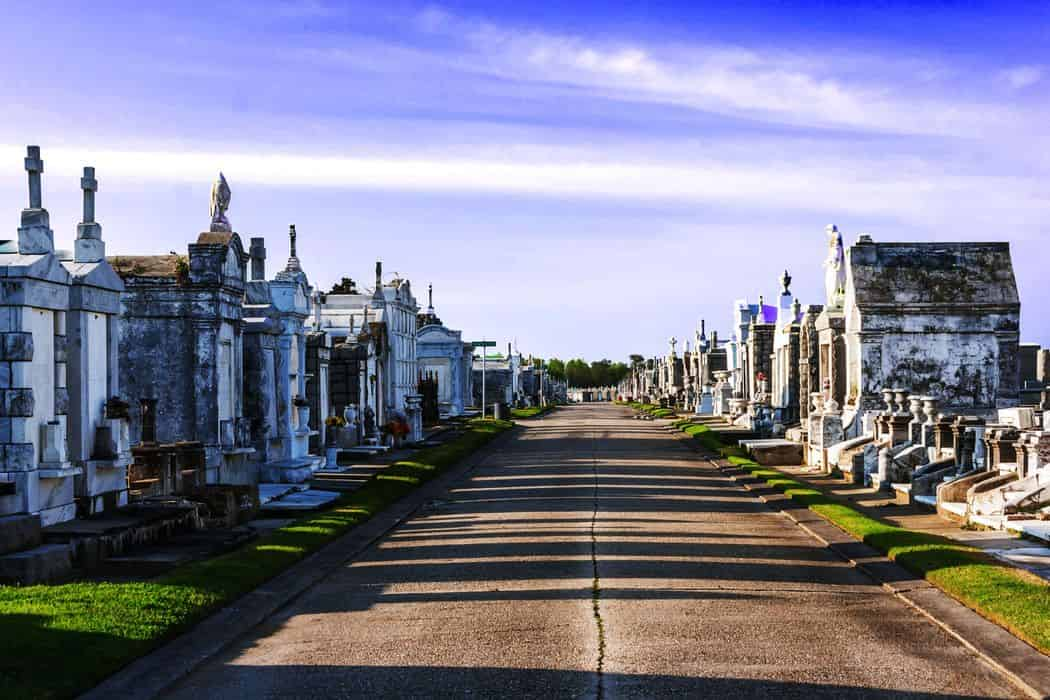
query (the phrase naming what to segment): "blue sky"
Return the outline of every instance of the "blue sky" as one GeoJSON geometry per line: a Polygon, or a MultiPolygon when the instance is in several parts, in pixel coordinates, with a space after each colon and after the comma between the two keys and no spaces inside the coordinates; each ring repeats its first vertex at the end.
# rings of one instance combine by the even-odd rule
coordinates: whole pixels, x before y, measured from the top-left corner
{"type": "Polygon", "coordinates": [[[441,318],[470,338],[515,339],[526,354],[597,357],[664,352],[668,336],[690,337],[699,317],[726,334],[733,298],[776,295],[784,267],[794,276],[792,290],[803,304],[821,302],[824,225],[836,222],[849,242],[862,232],[881,240],[1009,240],[1022,295],[1022,340],[1050,344],[1050,253],[1050,138],[1050,3],[877,2],[866,5],[825,2],[645,3],[351,3],[289,0],[285,2],[164,3],[142,10],[136,3],[10,3],[0,28],[0,199],[13,230],[26,197],[21,161],[26,143],[40,144],[46,162],[45,198],[58,244],[69,248],[79,216],[79,168],[93,163],[100,181],[98,216],[111,254],[180,252],[207,225],[209,186],[221,168],[234,191],[229,217],[243,237],[266,236],[271,274],[286,256],[286,225],[297,223],[300,257],[311,280],[324,290],[344,275],[369,283],[374,260],[412,280],[419,295],[432,282],[441,318]]]}

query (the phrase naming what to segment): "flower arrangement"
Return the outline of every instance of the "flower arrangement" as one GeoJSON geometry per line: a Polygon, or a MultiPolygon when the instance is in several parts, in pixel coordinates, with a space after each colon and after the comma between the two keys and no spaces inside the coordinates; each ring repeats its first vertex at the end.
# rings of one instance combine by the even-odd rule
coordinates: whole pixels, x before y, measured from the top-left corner
{"type": "Polygon", "coordinates": [[[338,428],[346,426],[346,421],[342,416],[333,414],[325,419],[325,425],[330,428],[338,428]]]}
{"type": "Polygon", "coordinates": [[[408,424],[403,418],[395,417],[386,423],[382,429],[385,434],[393,436],[396,439],[401,439],[408,435],[410,428],[408,424]]]}
{"type": "Polygon", "coordinates": [[[756,378],[758,382],[766,381],[766,377],[765,373],[761,371],[757,373],[756,378]]]}

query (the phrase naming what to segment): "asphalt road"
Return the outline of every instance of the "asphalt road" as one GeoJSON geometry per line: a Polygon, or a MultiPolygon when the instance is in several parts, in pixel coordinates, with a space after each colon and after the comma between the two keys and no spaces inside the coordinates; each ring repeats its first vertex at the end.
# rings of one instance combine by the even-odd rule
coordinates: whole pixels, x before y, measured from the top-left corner
{"type": "Polygon", "coordinates": [[[1014,697],[1014,688],[945,633],[830,552],[783,516],[775,513],[651,423],[631,420],[624,409],[606,405],[568,407],[531,424],[437,502],[432,502],[358,558],[310,590],[223,655],[204,664],[169,693],[172,698],[485,697],[705,697],[852,698],[1014,697]]]}

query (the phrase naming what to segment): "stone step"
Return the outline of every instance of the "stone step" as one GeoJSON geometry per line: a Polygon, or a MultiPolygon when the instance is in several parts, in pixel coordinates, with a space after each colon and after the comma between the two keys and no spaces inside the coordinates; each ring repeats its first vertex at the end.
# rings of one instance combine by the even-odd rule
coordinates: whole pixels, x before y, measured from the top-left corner
{"type": "Polygon", "coordinates": [[[71,577],[73,567],[73,548],[67,544],[44,544],[33,548],[0,556],[0,583],[14,585],[30,585],[59,582],[71,577]]]}
{"type": "Polygon", "coordinates": [[[110,580],[137,580],[153,578],[183,564],[216,556],[237,549],[258,536],[258,530],[247,526],[197,531],[173,537],[167,541],[142,547],[107,559],[93,577],[110,580]]]}
{"type": "Polygon", "coordinates": [[[32,548],[39,546],[42,541],[40,515],[19,514],[0,517],[0,555],[32,548]]]}

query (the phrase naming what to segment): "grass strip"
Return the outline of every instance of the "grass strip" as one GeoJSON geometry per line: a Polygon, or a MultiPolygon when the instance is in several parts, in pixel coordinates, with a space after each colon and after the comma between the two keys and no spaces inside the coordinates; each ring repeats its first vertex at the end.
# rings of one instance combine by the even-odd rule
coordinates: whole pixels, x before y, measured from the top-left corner
{"type": "Polygon", "coordinates": [[[977,549],[948,538],[898,527],[870,517],[781,471],[761,466],[748,458],[740,446],[727,446],[720,440],[717,432],[704,425],[682,424],[675,425],[699,441],[708,449],[727,458],[729,462],[747,471],[855,537],[883,553],[913,573],[922,577],[955,599],[1024,640],[1043,653],[1050,653],[1050,586],[1042,579],[1024,570],[1007,565],[977,549]]]}
{"type": "Polygon", "coordinates": [[[557,408],[557,404],[548,404],[543,406],[536,406],[519,409],[511,409],[511,418],[516,419],[527,419],[539,417],[551,412],[557,408]]]}
{"type": "Polygon", "coordinates": [[[81,693],[241,595],[247,593],[419,487],[511,427],[513,423],[488,419],[470,421],[463,435],[445,444],[415,452],[412,460],[395,463],[369,479],[361,488],[339,500],[332,508],[299,519],[226,555],[182,566],[152,581],[127,583],[79,582],[49,586],[0,586],[0,698],[64,698],[81,693]]]}

